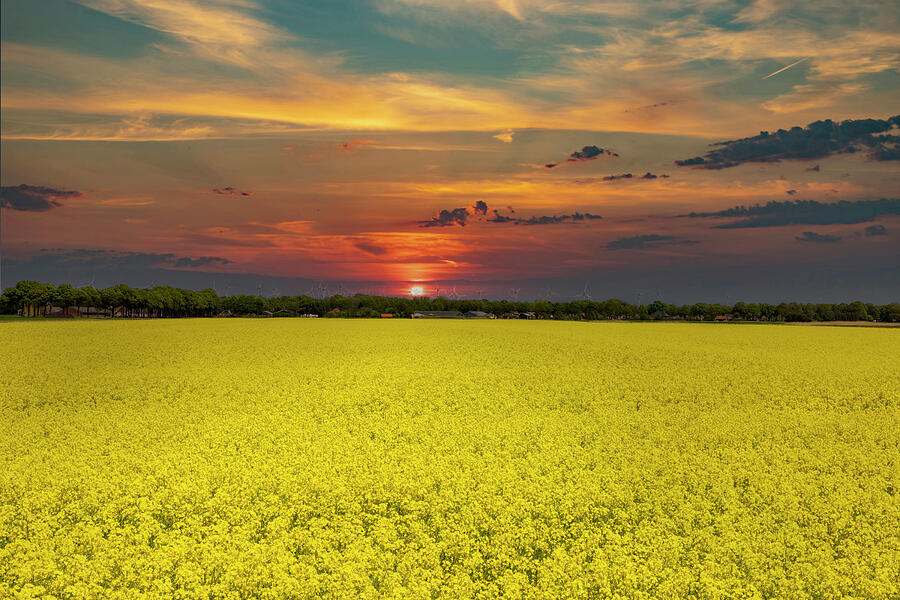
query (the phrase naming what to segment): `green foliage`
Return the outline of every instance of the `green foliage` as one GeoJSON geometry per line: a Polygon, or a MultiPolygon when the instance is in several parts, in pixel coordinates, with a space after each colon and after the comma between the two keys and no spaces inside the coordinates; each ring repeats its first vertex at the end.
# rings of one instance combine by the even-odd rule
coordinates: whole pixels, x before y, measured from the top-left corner
{"type": "Polygon", "coordinates": [[[91,287],[75,289],[66,284],[57,287],[30,281],[22,281],[0,294],[0,314],[12,314],[19,310],[35,316],[44,315],[50,306],[62,307],[79,306],[103,308],[109,316],[130,317],[210,317],[224,312],[233,315],[258,315],[286,310],[298,314],[326,316],[337,307],[340,318],[369,317],[387,313],[407,318],[417,311],[456,310],[461,312],[482,311],[498,316],[519,312],[532,312],[540,319],[573,320],[638,320],[673,318],[710,321],[721,315],[731,315],[738,320],[793,321],[867,321],[900,322],[900,306],[896,303],[880,306],[858,302],[835,304],[810,304],[782,303],[778,305],[737,303],[733,306],[701,303],[679,306],[657,300],[648,305],[633,305],[620,300],[556,302],[544,300],[513,302],[506,300],[454,300],[443,297],[427,298],[384,297],[359,294],[350,297],[337,295],[320,299],[302,295],[267,298],[248,295],[219,296],[211,289],[197,291],[161,286],[148,289],[136,289],[122,284],[98,291],[91,287]]]}

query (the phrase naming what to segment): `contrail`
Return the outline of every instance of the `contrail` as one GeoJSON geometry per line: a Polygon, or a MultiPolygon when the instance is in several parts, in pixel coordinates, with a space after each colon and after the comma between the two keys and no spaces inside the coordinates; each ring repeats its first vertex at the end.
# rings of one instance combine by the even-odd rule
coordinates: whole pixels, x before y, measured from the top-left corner
{"type": "Polygon", "coordinates": [[[762,78],[764,80],[772,77],[783,72],[792,67],[808,59],[810,57],[805,57],[801,59],[774,72],[762,78]]]}

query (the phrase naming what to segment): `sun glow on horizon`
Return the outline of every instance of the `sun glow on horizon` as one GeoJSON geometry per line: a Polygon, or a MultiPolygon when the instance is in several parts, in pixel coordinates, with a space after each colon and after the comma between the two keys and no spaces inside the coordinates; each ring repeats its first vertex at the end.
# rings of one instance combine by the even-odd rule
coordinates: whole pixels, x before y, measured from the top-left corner
{"type": "Polygon", "coordinates": [[[424,296],[424,290],[423,286],[418,285],[414,285],[409,288],[409,296],[424,296]]]}

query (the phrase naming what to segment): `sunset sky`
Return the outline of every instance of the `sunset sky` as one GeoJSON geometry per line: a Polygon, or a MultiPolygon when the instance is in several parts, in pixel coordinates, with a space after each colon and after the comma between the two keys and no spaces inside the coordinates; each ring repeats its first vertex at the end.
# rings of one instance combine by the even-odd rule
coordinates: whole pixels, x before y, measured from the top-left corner
{"type": "Polygon", "coordinates": [[[404,293],[417,284],[429,295],[571,299],[579,294],[636,301],[890,301],[900,299],[900,73],[900,4],[895,2],[775,1],[356,0],[348,1],[2,0],[2,285],[26,279],[78,285],[178,285],[227,293],[404,293]]]}

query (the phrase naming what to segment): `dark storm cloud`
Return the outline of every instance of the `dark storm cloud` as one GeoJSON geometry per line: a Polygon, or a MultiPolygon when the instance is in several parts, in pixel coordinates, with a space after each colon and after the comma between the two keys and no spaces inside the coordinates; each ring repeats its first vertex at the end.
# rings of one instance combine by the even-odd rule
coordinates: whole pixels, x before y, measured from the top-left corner
{"type": "Polygon", "coordinates": [[[184,257],[177,258],[174,263],[175,268],[193,268],[214,265],[221,265],[230,264],[233,262],[228,259],[220,257],[205,256],[196,258],[184,257]]]}
{"type": "Polygon", "coordinates": [[[900,136],[890,136],[893,141],[893,146],[883,145],[873,150],[870,156],[875,160],[880,161],[889,161],[900,160],[900,136]]]}
{"type": "Polygon", "coordinates": [[[813,200],[783,201],[773,201],[763,205],[756,205],[748,207],[740,206],[720,211],[707,213],[692,213],[686,216],[693,218],[733,218],[738,220],[713,227],[721,229],[768,227],[805,224],[814,225],[853,224],[871,221],[882,215],[900,215],[900,198],[891,199],[848,201],[840,201],[836,203],[822,203],[813,200]]]}
{"type": "MultiPolygon", "coordinates": [[[[434,217],[426,221],[419,222],[419,227],[434,227],[463,226],[467,225],[470,216],[487,216],[489,208],[486,202],[478,200],[470,207],[461,207],[451,210],[442,210],[434,217]]],[[[494,210],[495,215],[498,213],[494,210]]],[[[487,220],[492,221],[492,219],[487,220]]]]}
{"type": "Polygon", "coordinates": [[[468,209],[464,207],[460,207],[452,210],[441,210],[438,215],[426,221],[419,222],[419,226],[424,228],[433,227],[466,226],[469,215],[468,209]]]}
{"type": "MultiPolygon", "coordinates": [[[[618,157],[618,154],[608,149],[604,149],[594,145],[584,147],[580,150],[571,153],[565,162],[570,163],[593,160],[601,156],[605,156],[618,157]]],[[[548,163],[543,166],[548,169],[555,168],[562,163],[548,163]]]]}
{"type": "Polygon", "coordinates": [[[567,160],[572,161],[590,160],[602,155],[605,151],[595,145],[586,146],[581,150],[572,152],[567,160]]]}
{"type": "Polygon", "coordinates": [[[797,241],[817,243],[835,243],[841,241],[841,237],[839,236],[828,234],[821,234],[810,231],[805,231],[802,235],[795,238],[797,241]]]}
{"type": "MultiPolygon", "coordinates": [[[[694,166],[706,169],[723,169],[746,163],[775,162],[785,159],[811,160],[837,154],[867,151],[870,158],[880,161],[900,160],[900,136],[885,133],[900,126],[900,115],[885,120],[873,119],[849,120],[838,123],[831,120],[817,121],[804,127],[796,126],[789,130],[781,129],[773,133],[765,131],[756,136],[713,144],[714,148],[703,155],[674,162],[680,166],[694,166]]],[[[818,171],[818,164],[810,170],[818,171]]]]}
{"type": "MultiPolygon", "coordinates": [[[[600,180],[606,182],[620,180],[651,180],[661,178],[669,178],[669,175],[665,174],[657,175],[647,171],[644,175],[635,175],[631,173],[615,174],[602,177],[600,180]]],[[[584,183],[592,182],[597,180],[585,180],[584,183]]]]}
{"type": "Polygon", "coordinates": [[[607,249],[612,250],[649,249],[665,246],[674,245],[693,245],[698,243],[697,241],[684,239],[669,235],[647,234],[621,238],[612,241],[607,244],[607,249]]]}
{"type": "Polygon", "coordinates": [[[873,236],[879,236],[886,235],[887,231],[883,225],[875,225],[864,228],[864,235],[868,237],[873,236]]]}
{"type": "Polygon", "coordinates": [[[499,221],[502,222],[511,222],[518,225],[546,225],[559,224],[569,222],[585,222],[585,221],[602,219],[602,216],[589,213],[582,213],[576,212],[571,214],[544,216],[534,216],[527,218],[517,218],[510,221],[499,221]]]}
{"type": "Polygon", "coordinates": [[[374,256],[378,256],[383,255],[387,253],[387,249],[377,245],[369,243],[363,242],[359,242],[354,244],[355,247],[361,250],[374,256]]]}
{"type": "Polygon", "coordinates": [[[231,186],[227,186],[222,188],[214,188],[210,190],[212,192],[218,195],[229,195],[249,197],[254,193],[251,191],[241,191],[231,186]]]}
{"type": "Polygon", "coordinates": [[[515,217],[507,216],[501,214],[498,210],[493,210],[493,217],[487,220],[488,222],[495,223],[514,223],[519,219],[515,217]]]}
{"type": "Polygon", "coordinates": [[[84,194],[73,190],[59,190],[47,187],[21,184],[17,186],[3,186],[0,190],[0,207],[20,211],[43,212],[61,206],[61,199],[80,197],[84,194]]]}
{"type": "MultiPolygon", "coordinates": [[[[576,212],[571,214],[536,216],[525,218],[507,216],[494,209],[490,218],[486,219],[486,222],[495,224],[534,225],[549,225],[570,222],[583,222],[593,220],[602,219],[602,216],[589,213],[576,212]]],[[[451,210],[441,210],[438,215],[426,221],[419,222],[419,227],[433,227],[466,226],[471,215],[486,215],[490,207],[483,201],[478,201],[471,208],[462,207],[451,210]]],[[[514,213],[511,207],[506,207],[514,213]]]]}

